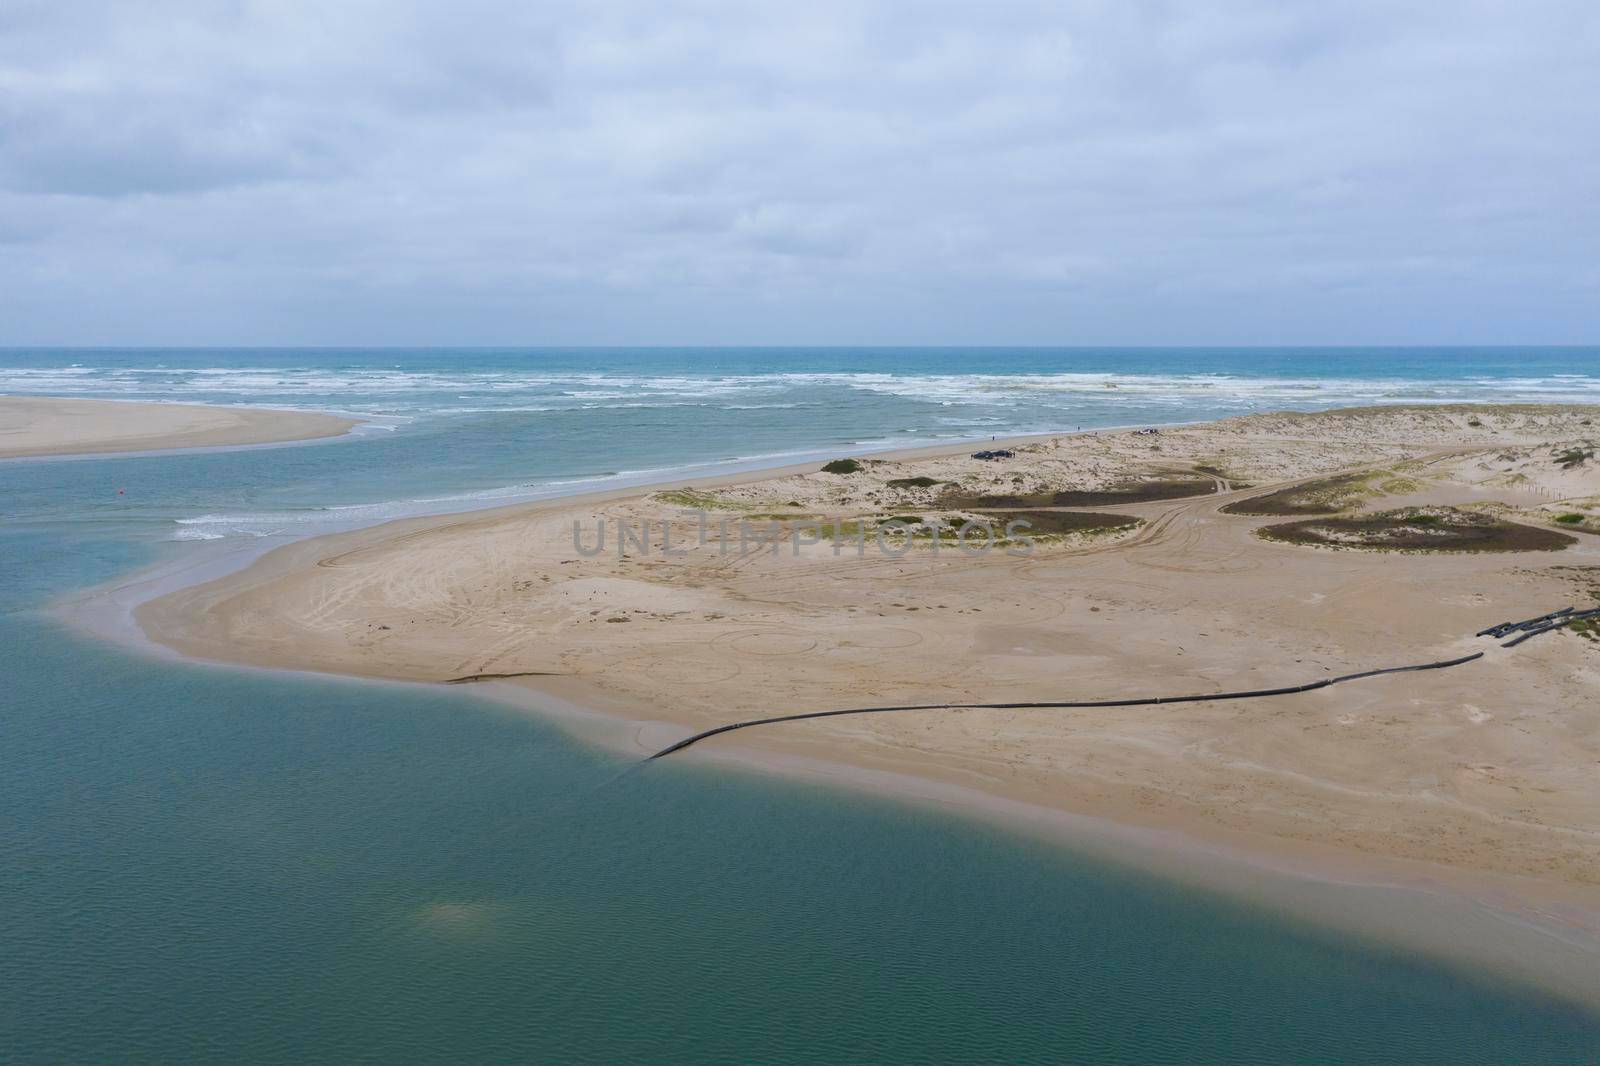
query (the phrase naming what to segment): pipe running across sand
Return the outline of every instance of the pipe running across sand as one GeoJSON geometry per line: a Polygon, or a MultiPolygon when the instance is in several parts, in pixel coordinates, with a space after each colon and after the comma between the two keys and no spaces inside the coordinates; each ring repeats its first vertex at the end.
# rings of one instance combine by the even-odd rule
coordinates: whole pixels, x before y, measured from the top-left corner
{"type": "MultiPolygon", "coordinates": [[[[791,714],[726,724],[690,736],[650,756],[651,761],[685,749],[712,736],[761,725],[850,715],[927,710],[1074,709],[1123,707],[1246,699],[1302,693],[1346,682],[1384,675],[1451,668],[1481,659],[1484,653],[1477,652],[1458,658],[1426,663],[1368,670],[1291,686],[1230,692],[1090,701],[1067,701],[925,704],[839,709],[791,714]]],[[[1501,646],[1512,647],[1534,636],[1582,620],[1600,617],[1600,609],[1581,611],[1568,607],[1526,621],[1503,623],[1480,631],[1476,636],[1492,636],[1497,639],[1521,630],[1524,634],[1501,646]]]]}

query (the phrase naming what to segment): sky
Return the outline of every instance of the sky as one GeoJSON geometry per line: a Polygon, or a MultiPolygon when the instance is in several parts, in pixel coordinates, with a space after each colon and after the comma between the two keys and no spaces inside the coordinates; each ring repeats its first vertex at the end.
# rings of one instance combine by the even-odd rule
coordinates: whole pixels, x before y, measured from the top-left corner
{"type": "Polygon", "coordinates": [[[1373,0],[783,2],[488,0],[192,3],[0,0],[0,345],[1579,344],[1600,341],[1600,7],[1591,0],[1373,0]]]}

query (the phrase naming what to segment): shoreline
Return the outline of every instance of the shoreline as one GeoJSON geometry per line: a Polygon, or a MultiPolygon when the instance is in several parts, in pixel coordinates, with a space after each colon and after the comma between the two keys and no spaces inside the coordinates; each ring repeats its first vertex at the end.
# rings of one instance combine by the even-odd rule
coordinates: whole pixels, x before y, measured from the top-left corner
{"type": "Polygon", "coordinates": [[[639,758],[639,772],[699,772],[708,768],[776,778],[894,802],[1049,842],[1092,859],[1194,889],[1335,935],[1351,935],[1379,949],[1402,949],[1533,988],[1600,1013],[1600,993],[1591,978],[1600,962],[1600,898],[1582,886],[1345,850],[1176,819],[1115,817],[1056,806],[924,766],[912,771],[794,750],[750,739],[719,744],[678,762],[644,762],[661,740],[680,729],[639,707],[631,713],[558,678],[482,682],[473,686],[482,700],[549,721],[579,742],[639,758]]]}
{"type": "Polygon", "coordinates": [[[52,396],[0,395],[0,460],[35,460],[122,457],[195,450],[271,446],[345,436],[364,420],[319,412],[140,400],[111,400],[52,396]]]}
{"type": "MultiPolygon", "coordinates": [[[[1235,833],[1220,827],[1173,822],[1146,824],[1026,800],[924,765],[913,773],[786,748],[781,742],[721,744],[696,761],[829,784],[982,819],[1010,830],[1046,833],[1069,847],[1084,848],[1110,859],[1322,925],[1492,970],[1592,1007],[1598,1001],[1583,978],[1600,954],[1600,901],[1582,886],[1324,848],[1299,847],[1278,837],[1235,833]],[[1385,919],[1379,908],[1353,908],[1349,893],[1378,893],[1411,916],[1385,919]],[[1426,912],[1448,899],[1451,918],[1433,922],[1426,912]],[[1472,922],[1482,935],[1463,937],[1459,922],[1472,922]],[[1304,900],[1307,885],[1323,886],[1310,906],[1304,900]],[[1425,901],[1415,906],[1398,904],[1401,899],[1425,901]]],[[[161,642],[139,609],[155,598],[233,573],[258,586],[335,547],[346,550],[463,520],[460,512],[399,519],[347,532],[308,536],[220,568],[199,563],[198,573],[167,574],[167,582],[123,605],[124,617],[151,650],[196,661],[390,681],[405,679],[353,670],[310,670],[274,662],[271,655],[240,654],[229,658],[193,654],[161,642]]],[[[488,682],[479,697],[533,711],[591,742],[642,754],[650,750],[641,735],[686,727],[653,719],[645,708],[621,706],[580,682],[542,679],[522,683],[488,682]]],[[[615,488],[473,510],[471,521],[610,502],[692,484],[698,489],[719,488],[812,471],[814,462],[615,488]]],[[[961,454],[979,441],[855,453],[876,459],[922,459],[961,454]]],[[[983,442],[992,447],[1021,446],[1078,434],[1043,434],[983,442]]],[[[134,589],[140,581],[123,579],[116,591],[134,589]]],[[[89,626],[94,635],[116,639],[115,633],[89,626]]],[[[74,600],[94,599],[95,589],[74,600]]]]}
{"type": "MultiPolygon", "coordinates": [[[[378,681],[406,681],[380,675],[345,671],[306,669],[240,658],[217,658],[183,653],[152,637],[133,615],[143,604],[184,589],[241,574],[275,556],[309,544],[329,542],[337,538],[372,539],[430,529],[454,519],[477,519],[530,511],[553,510],[579,504],[604,503],[684,487],[722,488],[815,469],[815,459],[770,466],[745,467],[745,460],[727,460],[738,469],[686,475],[620,485],[430,511],[332,531],[308,531],[288,535],[287,541],[274,538],[174,542],[185,544],[184,556],[147,566],[106,583],[74,592],[57,603],[52,612],[83,632],[159,657],[206,664],[378,681]]],[[[1132,425],[1009,437],[960,440],[854,453],[866,459],[914,459],[963,454],[973,446],[986,443],[996,447],[1018,447],[1062,437],[1126,431],[1145,427],[1132,425]]],[[[1159,423],[1161,429],[1197,423],[1159,423]]],[[[705,470],[693,464],[676,470],[705,470]]],[[[606,479],[605,474],[579,483],[606,479]]]]}

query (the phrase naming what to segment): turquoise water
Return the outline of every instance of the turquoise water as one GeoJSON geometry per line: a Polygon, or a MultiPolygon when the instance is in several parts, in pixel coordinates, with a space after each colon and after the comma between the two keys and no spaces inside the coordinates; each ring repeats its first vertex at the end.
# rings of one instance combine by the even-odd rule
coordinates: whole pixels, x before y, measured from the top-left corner
{"type": "Polygon", "coordinates": [[[1101,425],[1207,416],[1221,394],[1173,378],[1232,375],[1228,404],[1312,381],[1331,404],[1358,390],[1591,395],[1593,358],[1553,352],[1412,354],[1400,369],[1379,353],[1317,357],[1279,353],[1053,356],[1047,353],[787,353],[765,374],[762,353],[0,353],[0,389],[72,369],[44,390],[359,408],[391,418],[393,428],[321,446],[105,460],[0,463],[0,676],[5,679],[0,731],[0,1059],[7,1061],[632,1061],[771,1062],[861,1060],[1188,1062],[1579,1062],[1600,1053],[1600,1018],[1488,978],[1355,943],[988,827],[859,797],[684,763],[618,776],[628,763],[461,691],[366,684],[154,661],[67,632],[41,610],[60,596],[220,538],[278,539],[449,498],[452,506],[704,459],[825,450],[889,436],[937,436],[941,412],[986,410],[1003,432],[1040,418],[1101,425]],[[875,375],[875,381],[747,381],[679,407],[664,398],[492,399],[503,392],[712,392],[705,378],[804,374],[875,375]],[[903,395],[933,384],[902,380],[913,357],[938,361],[940,376],[984,378],[938,400],[903,395]],[[1061,375],[1114,374],[1120,388],[1064,386],[1061,375]],[[1016,387],[1020,401],[986,379],[1023,374],[1053,380],[1016,387]],[[738,405],[760,388],[800,407],[738,405]],[[578,387],[576,375],[645,382],[578,387]]]}
{"type": "MultiPolygon", "coordinates": [[[[0,392],[279,406],[354,413],[373,420],[356,440],[339,444],[338,463],[280,452],[272,479],[220,478],[168,536],[197,540],[313,532],[448,508],[486,505],[594,484],[646,480],[690,464],[765,461],[1015,433],[1188,421],[1279,409],[1323,409],[1354,404],[1462,401],[1600,401],[1600,348],[1390,349],[654,349],[0,350],[0,392]]],[[[139,499],[150,500],[170,487],[140,484],[139,499]]],[[[165,468],[125,467],[130,477],[165,468]]]]}

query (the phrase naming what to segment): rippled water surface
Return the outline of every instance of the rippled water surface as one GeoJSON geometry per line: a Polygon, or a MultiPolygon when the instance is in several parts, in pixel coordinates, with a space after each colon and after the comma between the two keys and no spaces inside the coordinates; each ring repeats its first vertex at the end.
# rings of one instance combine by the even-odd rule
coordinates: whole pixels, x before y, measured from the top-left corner
{"type": "MultiPolygon", "coordinates": [[[[575,382],[641,375],[640,364],[545,354],[159,352],[0,354],[0,389],[27,379],[42,390],[382,410],[394,428],[332,444],[269,450],[0,465],[0,918],[0,1061],[618,1061],[673,1058],[694,1061],[1508,1062],[1593,1062],[1600,1044],[1596,1017],[1479,975],[1361,945],[994,829],[883,802],[681,762],[637,772],[540,721],[449,691],[156,662],[70,634],[41,610],[63,594],[207,546],[201,537],[282,539],[301,531],[380,517],[419,499],[522,490],[732,456],[825,451],[858,441],[966,432],[938,417],[998,417],[997,432],[1099,418],[1101,425],[1157,420],[1155,401],[1121,401],[1124,383],[1157,372],[1002,353],[963,354],[915,397],[877,386],[913,355],[784,353],[779,372],[830,377],[761,385],[752,353],[671,353],[650,386],[575,382]],[[516,398],[485,412],[494,391],[621,391],[630,396],[709,374],[741,379],[695,406],[602,406],[624,397],[516,398]],[[1061,375],[1115,374],[1118,389],[1061,386],[1061,375]],[[995,394],[1047,392],[1049,400],[995,401],[987,378],[1021,375],[995,394]],[[755,408],[760,389],[802,406],[755,408]]],[[[1551,383],[1595,365],[1459,354],[1455,378],[1551,383]]],[[[1171,407],[1165,421],[1215,413],[1198,401],[1171,407]]],[[[1320,381],[1318,367],[1297,365],[1296,382],[1320,381]]],[[[1222,372],[1193,355],[1192,376],[1222,372]]]]}

